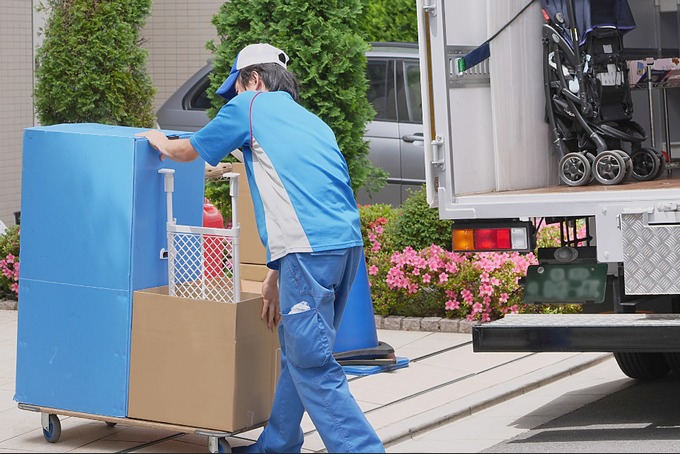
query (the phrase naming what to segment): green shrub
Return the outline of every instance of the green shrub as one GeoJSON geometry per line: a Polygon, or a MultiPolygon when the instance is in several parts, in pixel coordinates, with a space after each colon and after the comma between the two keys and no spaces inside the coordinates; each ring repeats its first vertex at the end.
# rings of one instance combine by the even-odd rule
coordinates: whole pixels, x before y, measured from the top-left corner
{"type": "Polygon", "coordinates": [[[208,41],[207,47],[215,56],[209,96],[213,106],[207,113],[212,118],[225,102],[215,92],[226,78],[237,54],[246,45],[259,42],[267,42],[284,50],[290,57],[289,68],[296,76],[300,85],[300,103],[323,119],[336,134],[338,144],[348,164],[352,187],[355,192],[367,182],[387,179],[384,169],[374,167],[368,158],[368,142],[363,138],[367,123],[373,119],[375,112],[367,98],[366,60],[365,53],[369,46],[358,32],[358,22],[364,13],[362,0],[321,0],[302,4],[285,0],[234,0],[223,3],[212,22],[216,29],[219,41],[208,41]]]}
{"type": "MultiPolygon", "coordinates": [[[[581,305],[527,305],[523,303],[523,293],[518,280],[526,275],[527,266],[538,263],[534,254],[504,253],[454,253],[450,251],[450,222],[439,221],[437,211],[427,206],[423,190],[413,193],[399,209],[384,205],[363,205],[359,207],[374,314],[383,316],[396,315],[402,316],[460,318],[485,322],[501,318],[508,313],[581,313],[581,305]]],[[[552,225],[538,230],[538,243],[545,247],[559,246],[559,229],[552,225]]]]}
{"type": "Polygon", "coordinates": [[[156,119],[153,104],[155,90],[146,69],[147,51],[141,48],[139,33],[150,11],[152,0],[127,0],[105,1],[79,0],[44,0],[39,9],[49,13],[42,31],[43,42],[36,52],[36,63],[34,99],[37,116],[41,124],[90,122],[137,127],[154,127],[156,119]]]}
{"type": "Polygon", "coordinates": [[[416,7],[416,2],[412,0],[375,0],[365,1],[365,14],[363,14],[360,23],[360,29],[365,34],[366,40],[371,41],[418,42],[416,7]]]}
{"type": "Polygon", "coordinates": [[[424,185],[417,190],[412,191],[401,207],[401,212],[399,216],[390,226],[390,235],[393,239],[394,250],[402,250],[407,247],[419,250],[436,244],[446,250],[451,250],[452,246],[451,234],[452,222],[439,219],[439,215],[437,210],[429,207],[426,198],[426,191],[424,185]]]}
{"type": "Polygon", "coordinates": [[[394,208],[387,204],[371,204],[358,206],[361,218],[361,228],[364,241],[364,249],[374,311],[378,315],[390,315],[394,302],[388,288],[385,278],[389,267],[390,259],[393,249],[393,237],[386,231],[386,227],[390,225],[399,215],[399,210],[394,208]]]}
{"type": "Polygon", "coordinates": [[[19,262],[20,242],[19,233],[20,231],[19,226],[12,226],[6,229],[4,234],[0,234],[0,298],[8,298],[18,300],[19,262]]]}

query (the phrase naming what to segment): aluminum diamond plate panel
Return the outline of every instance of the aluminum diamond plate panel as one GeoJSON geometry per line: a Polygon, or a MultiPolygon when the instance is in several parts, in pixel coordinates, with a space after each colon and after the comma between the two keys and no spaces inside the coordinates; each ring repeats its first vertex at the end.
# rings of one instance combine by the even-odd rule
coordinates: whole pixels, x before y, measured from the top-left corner
{"type": "Polygon", "coordinates": [[[625,293],[631,295],[658,294],[675,294],[680,293],[680,225],[651,225],[646,222],[644,213],[625,213],[620,215],[623,240],[625,293]]]}

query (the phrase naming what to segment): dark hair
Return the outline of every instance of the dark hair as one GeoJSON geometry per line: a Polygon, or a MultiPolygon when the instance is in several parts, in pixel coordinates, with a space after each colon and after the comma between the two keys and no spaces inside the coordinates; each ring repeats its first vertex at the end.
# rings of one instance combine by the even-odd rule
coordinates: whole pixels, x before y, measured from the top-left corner
{"type": "Polygon", "coordinates": [[[298,83],[294,74],[289,71],[278,64],[274,63],[259,64],[251,65],[245,68],[241,69],[238,78],[241,85],[245,86],[251,79],[254,72],[259,74],[264,84],[269,91],[284,91],[290,94],[295,101],[298,101],[298,83]]]}

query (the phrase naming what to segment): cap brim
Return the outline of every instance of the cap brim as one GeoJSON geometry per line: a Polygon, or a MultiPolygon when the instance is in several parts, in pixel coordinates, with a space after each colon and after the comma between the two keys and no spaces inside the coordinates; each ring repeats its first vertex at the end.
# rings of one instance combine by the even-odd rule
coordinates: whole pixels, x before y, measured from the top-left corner
{"type": "Polygon", "coordinates": [[[236,96],[236,92],[235,85],[240,71],[237,70],[230,73],[230,74],[223,84],[217,89],[216,93],[223,98],[228,101],[236,96]]]}

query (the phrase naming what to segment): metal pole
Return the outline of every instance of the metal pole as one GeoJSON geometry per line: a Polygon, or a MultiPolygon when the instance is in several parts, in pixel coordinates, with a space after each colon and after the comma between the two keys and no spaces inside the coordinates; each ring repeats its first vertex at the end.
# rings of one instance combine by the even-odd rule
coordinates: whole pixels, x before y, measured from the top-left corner
{"type": "Polygon", "coordinates": [[[230,192],[232,207],[232,229],[234,233],[233,235],[232,248],[233,272],[233,278],[234,298],[233,302],[239,302],[241,299],[240,272],[240,248],[239,244],[240,228],[238,221],[237,198],[239,194],[239,174],[235,173],[230,173],[230,192]]]}
{"type": "Polygon", "coordinates": [[[655,149],[655,132],[653,106],[653,95],[652,72],[652,64],[646,64],[647,76],[648,104],[649,104],[650,130],[650,139],[651,147],[655,149]]]}

